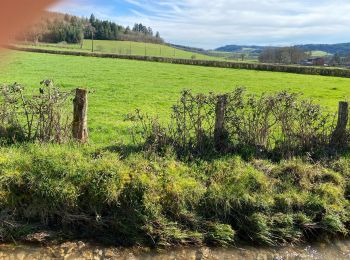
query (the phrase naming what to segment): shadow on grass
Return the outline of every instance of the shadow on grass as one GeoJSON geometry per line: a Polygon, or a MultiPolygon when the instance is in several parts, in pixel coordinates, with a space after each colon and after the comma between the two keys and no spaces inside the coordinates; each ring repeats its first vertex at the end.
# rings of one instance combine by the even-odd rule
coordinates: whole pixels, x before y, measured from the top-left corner
{"type": "Polygon", "coordinates": [[[127,144],[129,145],[123,144],[119,144],[121,145],[113,145],[101,148],[97,151],[95,152],[96,156],[101,153],[105,152],[109,152],[116,153],[120,154],[121,158],[126,158],[133,154],[140,153],[145,151],[143,147],[139,145],[127,144]]]}
{"type": "Polygon", "coordinates": [[[304,158],[306,161],[315,162],[321,161],[326,162],[338,159],[342,157],[350,157],[350,148],[336,149],[328,147],[322,150],[315,151],[311,153],[307,151],[297,151],[291,154],[285,153],[279,151],[264,149],[262,147],[248,146],[239,146],[230,148],[223,151],[218,151],[214,149],[196,150],[179,149],[172,146],[163,147],[162,149],[153,149],[141,144],[120,144],[104,147],[96,151],[95,157],[104,152],[118,153],[121,159],[125,159],[134,154],[139,154],[141,153],[148,158],[154,156],[154,155],[164,157],[176,157],[177,160],[184,162],[204,161],[209,163],[230,156],[239,156],[243,160],[247,162],[255,159],[268,160],[275,163],[279,163],[284,160],[295,158],[304,158]]]}

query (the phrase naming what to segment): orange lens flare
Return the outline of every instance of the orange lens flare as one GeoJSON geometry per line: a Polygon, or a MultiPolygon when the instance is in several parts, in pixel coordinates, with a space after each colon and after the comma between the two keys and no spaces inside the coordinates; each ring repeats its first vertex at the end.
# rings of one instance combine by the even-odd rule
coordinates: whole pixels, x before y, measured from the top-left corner
{"type": "Polygon", "coordinates": [[[8,44],[9,40],[14,38],[14,36],[33,23],[40,18],[41,12],[50,6],[60,1],[58,0],[1,0],[0,7],[0,44],[8,44]]]}

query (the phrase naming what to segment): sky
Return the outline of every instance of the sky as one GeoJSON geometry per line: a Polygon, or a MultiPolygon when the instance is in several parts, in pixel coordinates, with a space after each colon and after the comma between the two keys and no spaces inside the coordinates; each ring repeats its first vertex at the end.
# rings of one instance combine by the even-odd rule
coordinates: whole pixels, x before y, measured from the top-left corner
{"type": "Polygon", "coordinates": [[[154,31],[159,31],[161,35],[167,42],[208,49],[214,49],[221,46],[230,44],[261,45],[277,46],[312,43],[337,43],[350,42],[350,0],[344,0],[157,0],[64,0],[59,4],[49,9],[76,15],[89,17],[92,12],[98,18],[110,20],[125,26],[140,22],[152,27],[154,31]]]}

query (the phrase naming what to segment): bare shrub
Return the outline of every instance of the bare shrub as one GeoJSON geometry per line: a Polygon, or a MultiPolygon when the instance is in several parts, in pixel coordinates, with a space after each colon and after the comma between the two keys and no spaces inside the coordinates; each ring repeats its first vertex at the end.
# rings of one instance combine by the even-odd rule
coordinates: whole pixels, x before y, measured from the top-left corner
{"type": "Polygon", "coordinates": [[[53,142],[60,143],[67,141],[70,137],[71,133],[71,113],[67,113],[67,109],[68,101],[73,94],[70,92],[61,92],[57,86],[56,88],[51,80],[43,80],[38,95],[29,96],[24,94],[24,88],[19,84],[15,83],[11,85],[5,85],[0,88],[0,138],[7,143],[11,143],[27,141],[53,142]]]}
{"type": "MultiPolygon", "coordinates": [[[[297,155],[315,155],[326,152],[330,146],[331,136],[335,128],[335,115],[328,112],[311,100],[301,99],[299,94],[289,93],[285,91],[270,95],[264,94],[259,96],[246,94],[244,88],[237,88],[233,92],[225,94],[227,101],[225,108],[224,129],[228,136],[223,142],[227,142],[225,151],[248,151],[255,154],[262,153],[280,157],[287,158],[297,155]]],[[[192,94],[190,90],[184,90],[177,104],[173,106],[172,113],[168,126],[162,126],[159,121],[148,116],[142,116],[139,110],[134,120],[142,125],[143,130],[139,131],[142,140],[146,140],[147,147],[158,147],[154,150],[162,150],[166,146],[172,146],[180,154],[199,154],[222,151],[215,142],[216,105],[222,95],[216,95],[192,94]]]]}
{"type": "Polygon", "coordinates": [[[166,146],[173,146],[174,148],[182,153],[189,152],[193,153],[202,152],[206,150],[213,145],[211,137],[214,133],[214,121],[212,120],[215,116],[215,108],[214,95],[194,94],[188,90],[184,90],[179,101],[172,108],[172,113],[170,121],[166,126],[162,125],[157,118],[153,118],[147,115],[142,114],[140,110],[135,110],[137,112],[127,119],[137,122],[132,129],[133,140],[137,143],[144,143],[148,149],[151,148],[158,151],[163,149],[166,146]],[[142,139],[137,139],[138,135],[142,139]]]}
{"type": "Polygon", "coordinates": [[[252,95],[246,97],[243,88],[238,88],[228,95],[228,103],[226,117],[228,131],[233,144],[238,145],[242,144],[250,146],[262,147],[269,148],[269,136],[271,132],[271,129],[275,123],[272,118],[272,112],[275,105],[273,98],[264,95],[260,97],[252,95]]]}
{"type": "Polygon", "coordinates": [[[215,114],[215,104],[213,101],[214,95],[194,94],[188,90],[182,91],[181,97],[177,104],[173,106],[172,110],[171,123],[169,128],[171,136],[176,142],[178,146],[184,149],[195,150],[204,150],[210,141],[210,137],[214,135],[214,121],[212,120],[215,114]]]}
{"type": "MultiPolygon", "coordinates": [[[[292,105],[292,109],[288,109],[283,102],[276,110],[276,119],[279,123],[277,131],[280,135],[275,138],[275,149],[282,153],[286,157],[290,157],[296,154],[305,153],[309,153],[313,154],[327,148],[330,144],[331,136],[335,128],[335,114],[324,111],[319,105],[313,104],[312,100],[304,100],[298,101],[295,96],[292,105]]],[[[286,93],[284,97],[288,97],[286,93]]]]}
{"type": "Polygon", "coordinates": [[[170,145],[176,145],[172,142],[172,138],[170,136],[170,132],[164,127],[160,125],[158,118],[152,117],[142,113],[140,110],[136,110],[134,114],[130,114],[126,116],[125,121],[132,121],[136,123],[132,129],[131,127],[131,133],[133,142],[138,144],[142,143],[148,150],[153,151],[160,152],[164,148],[170,145]]]}
{"type": "Polygon", "coordinates": [[[227,125],[232,140],[234,144],[253,147],[265,151],[275,150],[287,157],[304,152],[314,152],[325,147],[329,144],[331,134],[334,129],[334,115],[327,112],[318,105],[309,100],[300,99],[300,95],[284,91],[271,95],[244,95],[244,89],[237,89],[229,95],[230,98],[227,113],[227,125]]]}

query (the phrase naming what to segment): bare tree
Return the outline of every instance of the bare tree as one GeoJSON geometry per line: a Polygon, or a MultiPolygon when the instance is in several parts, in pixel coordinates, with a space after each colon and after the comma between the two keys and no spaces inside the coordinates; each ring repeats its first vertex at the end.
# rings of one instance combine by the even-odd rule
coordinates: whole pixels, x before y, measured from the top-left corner
{"type": "Polygon", "coordinates": [[[307,58],[308,56],[304,51],[296,47],[289,47],[275,48],[271,47],[266,49],[260,54],[259,59],[260,62],[269,63],[290,64],[296,64],[300,63],[303,59],[307,58]]]}

